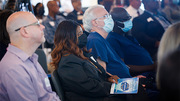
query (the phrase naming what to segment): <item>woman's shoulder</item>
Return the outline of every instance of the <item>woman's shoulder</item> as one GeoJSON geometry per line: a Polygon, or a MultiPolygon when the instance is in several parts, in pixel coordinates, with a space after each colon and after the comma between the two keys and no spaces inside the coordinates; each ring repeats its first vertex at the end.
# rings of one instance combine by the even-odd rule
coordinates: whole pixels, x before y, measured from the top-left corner
{"type": "Polygon", "coordinates": [[[61,63],[64,62],[62,63],[73,62],[82,62],[84,60],[82,59],[77,56],[73,54],[69,54],[62,56],[62,57],[60,61],[61,63]]]}

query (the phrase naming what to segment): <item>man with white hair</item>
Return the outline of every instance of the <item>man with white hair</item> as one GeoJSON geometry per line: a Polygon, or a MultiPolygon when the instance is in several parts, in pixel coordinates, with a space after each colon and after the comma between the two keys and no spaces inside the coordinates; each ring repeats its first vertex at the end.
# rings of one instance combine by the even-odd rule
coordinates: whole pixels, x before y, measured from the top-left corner
{"type": "Polygon", "coordinates": [[[91,32],[88,37],[87,48],[90,49],[92,48],[92,54],[101,66],[108,72],[121,78],[127,78],[131,77],[130,73],[129,72],[129,67],[125,65],[125,64],[117,54],[111,47],[109,43],[106,40],[106,38],[109,32],[111,32],[114,26],[114,23],[111,16],[104,8],[104,7],[100,5],[96,5],[89,8],[85,11],[83,18],[83,24],[86,31],[91,32]]]}
{"type": "Polygon", "coordinates": [[[47,76],[38,62],[38,56],[34,53],[37,48],[45,41],[43,30],[45,27],[39,23],[39,22],[33,14],[29,12],[25,12],[21,11],[13,14],[8,18],[6,27],[10,37],[10,43],[7,49],[7,52],[3,58],[0,63],[0,97],[1,101],[59,101],[59,97],[52,91],[49,80],[47,76]]]}

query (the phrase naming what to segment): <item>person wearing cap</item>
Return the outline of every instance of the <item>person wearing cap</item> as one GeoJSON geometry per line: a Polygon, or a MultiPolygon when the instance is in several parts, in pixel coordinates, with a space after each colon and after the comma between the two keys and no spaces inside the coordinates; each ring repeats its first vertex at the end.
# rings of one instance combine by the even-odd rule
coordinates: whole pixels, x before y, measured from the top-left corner
{"type": "MultiPolygon", "coordinates": [[[[155,66],[149,53],[142,47],[140,45],[136,39],[132,36],[128,35],[133,25],[131,20],[131,16],[128,13],[124,8],[122,8],[116,7],[118,8],[113,8],[111,12],[109,13],[111,14],[113,19],[115,23],[113,30],[113,32],[109,33],[109,34],[106,39],[110,44],[112,47],[125,63],[125,64],[129,66],[131,71],[138,72],[144,72],[154,70],[156,66],[155,66]]],[[[147,74],[146,76],[148,76],[147,74]]]]}
{"type": "MultiPolygon", "coordinates": [[[[121,58],[125,63],[127,65],[130,67],[131,75],[134,76],[141,74],[142,75],[146,76],[146,79],[144,79],[146,82],[146,92],[151,100],[153,101],[157,100],[159,93],[157,89],[155,80],[156,74],[155,70],[156,66],[153,62],[151,57],[149,53],[142,47],[140,45],[136,39],[132,36],[129,35],[132,25],[131,17],[124,8],[113,8],[111,12],[110,13],[112,16],[113,21],[114,19],[115,24],[112,32],[108,34],[107,38],[106,39],[121,58]]],[[[140,79],[141,83],[142,82],[144,81],[140,79]]]]}

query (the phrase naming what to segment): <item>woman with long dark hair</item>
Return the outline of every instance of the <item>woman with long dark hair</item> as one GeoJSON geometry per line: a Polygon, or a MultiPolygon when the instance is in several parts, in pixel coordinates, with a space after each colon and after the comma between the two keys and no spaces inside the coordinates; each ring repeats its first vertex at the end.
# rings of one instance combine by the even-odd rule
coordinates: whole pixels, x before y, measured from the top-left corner
{"type": "MultiPolygon", "coordinates": [[[[117,82],[118,77],[116,76],[111,76],[107,77],[102,73],[107,73],[101,67],[101,69],[91,62],[90,62],[89,58],[84,55],[83,53],[88,53],[88,52],[84,47],[86,44],[87,36],[83,31],[80,25],[73,21],[67,20],[60,23],[55,33],[55,37],[54,41],[55,47],[51,54],[52,58],[52,64],[57,70],[65,92],[65,96],[68,100],[69,101],[97,101],[101,100],[102,101],[106,101],[107,99],[116,100],[114,99],[120,100],[119,96],[115,98],[109,96],[110,94],[111,83],[113,82],[117,82]],[[83,47],[84,51],[82,49],[83,47]]],[[[123,99],[124,97],[120,98],[123,99]]]]}

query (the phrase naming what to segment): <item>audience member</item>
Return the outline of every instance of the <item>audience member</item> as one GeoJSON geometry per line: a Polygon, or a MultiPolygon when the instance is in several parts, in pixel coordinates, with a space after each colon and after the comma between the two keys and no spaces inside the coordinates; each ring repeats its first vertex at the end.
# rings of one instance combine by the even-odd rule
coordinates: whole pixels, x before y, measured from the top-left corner
{"type": "Polygon", "coordinates": [[[159,4],[158,1],[154,0],[144,0],[141,2],[143,2],[145,9],[144,13],[143,14],[139,16],[134,19],[133,18],[133,23],[132,34],[139,42],[150,54],[153,60],[156,61],[157,50],[159,45],[159,42],[164,32],[168,27],[171,24],[165,18],[158,13],[159,4]]]}
{"type": "Polygon", "coordinates": [[[160,4],[163,4],[163,9],[162,10],[166,15],[167,19],[173,23],[180,21],[180,6],[178,5],[179,1],[178,3],[179,0],[162,0],[162,3],[160,4]]]}
{"type": "Polygon", "coordinates": [[[45,30],[44,31],[46,40],[45,47],[53,49],[54,43],[54,37],[55,31],[59,23],[63,21],[64,19],[65,21],[65,18],[59,15],[57,15],[59,11],[59,5],[57,4],[60,4],[56,1],[49,1],[47,4],[48,9],[49,13],[47,16],[48,17],[44,17],[42,23],[45,27],[45,30]]]}
{"type": "MultiPolygon", "coordinates": [[[[125,63],[125,64],[129,66],[131,71],[139,72],[143,72],[150,71],[155,69],[155,66],[150,55],[144,48],[140,46],[137,40],[133,37],[127,34],[131,30],[132,26],[131,16],[128,13],[124,8],[113,8],[111,12],[109,13],[111,14],[113,19],[115,23],[113,30],[113,32],[109,33],[106,39],[110,44],[112,47],[125,63]]],[[[146,76],[148,76],[147,74],[146,76]]]]}
{"type": "Polygon", "coordinates": [[[132,15],[132,19],[142,14],[143,12],[144,11],[140,8],[141,4],[141,0],[129,0],[130,4],[126,9],[127,11],[130,15],[131,17],[132,15]]]}
{"type": "Polygon", "coordinates": [[[59,99],[54,92],[52,92],[50,83],[47,76],[38,62],[38,58],[36,54],[34,54],[35,51],[41,43],[43,43],[45,40],[43,32],[44,26],[39,23],[35,16],[31,13],[27,12],[24,12],[20,11],[22,12],[17,12],[13,14],[8,18],[6,27],[10,37],[10,42],[12,43],[8,45],[7,51],[5,55],[1,61],[0,64],[1,71],[0,72],[0,99],[3,101],[59,101],[59,99]]]}
{"type": "Polygon", "coordinates": [[[34,13],[36,17],[40,22],[41,23],[44,16],[44,11],[45,13],[44,7],[42,3],[37,3],[35,7],[34,8],[34,13]]]}
{"type": "Polygon", "coordinates": [[[111,32],[113,28],[114,24],[114,23],[111,16],[109,14],[104,8],[102,5],[98,5],[90,7],[86,10],[84,15],[83,18],[83,22],[84,28],[87,32],[91,32],[88,37],[87,46],[88,50],[92,48],[92,54],[101,66],[108,72],[121,78],[130,78],[131,76],[129,72],[129,68],[121,59],[115,51],[106,40],[105,40],[109,32],[111,32]]]}
{"type": "MultiPolygon", "coordinates": [[[[162,64],[162,60],[168,56],[169,54],[170,53],[171,53],[177,49],[180,45],[180,33],[179,35],[180,31],[180,23],[175,23],[177,24],[174,24],[167,29],[162,38],[160,44],[158,52],[158,70],[157,72],[159,72],[160,68],[161,69],[160,65],[162,64]]],[[[158,73],[157,73],[157,81],[159,81],[158,73]]],[[[157,84],[160,85],[162,84],[157,84]]]]}
{"type": "Polygon", "coordinates": [[[159,78],[158,77],[158,81],[157,81],[159,85],[161,97],[160,95],[160,101],[180,101],[180,95],[179,97],[180,93],[180,67],[179,69],[180,63],[180,51],[179,49],[171,53],[166,57],[162,59],[161,64],[159,64],[159,70],[158,74],[157,74],[159,78]]]}
{"type": "MultiPolygon", "coordinates": [[[[123,100],[128,101],[125,95],[121,95],[115,96],[117,95],[110,95],[111,82],[117,82],[118,77],[116,76],[107,77],[102,73],[106,73],[102,66],[101,69],[91,62],[89,60],[83,53],[85,52],[88,53],[87,49],[86,48],[82,46],[79,49],[79,45],[82,44],[80,40],[85,39],[83,40],[87,40],[87,37],[85,33],[83,33],[81,26],[76,23],[77,22],[71,21],[64,21],[59,24],[55,34],[55,38],[54,43],[55,41],[55,47],[51,55],[52,55],[53,64],[57,70],[64,89],[65,91],[65,97],[66,97],[68,101],[125,101],[123,100]],[[82,48],[83,47],[84,51],[80,49],[82,48]]],[[[84,46],[86,45],[85,43],[84,46]]]]}
{"type": "Polygon", "coordinates": [[[74,8],[74,10],[68,14],[66,18],[69,19],[73,19],[71,20],[77,21],[77,22],[82,24],[82,19],[78,19],[78,15],[80,15],[78,13],[82,14],[81,5],[81,0],[71,0],[73,8],[74,8]]]}
{"type": "Polygon", "coordinates": [[[146,76],[148,84],[146,86],[146,90],[150,98],[154,101],[156,100],[159,93],[157,90],[155,79],[156,78],[156,74],[155,69],[156,71],[156,65],[154,64],[150,55],[144,48],[140,46],[138,42],[134,37],[129,35],[132,25],[131,17],[124,8],[114,8],[110,13],[115,23],[113,30],[113,32],[109,33],[106,39],[110,44],[112,47],[125,63],[127,65],[130,67],[131,75],[134,76],[141,74],[142,75],[146,76]]]}
{"type": "Polygon", "coordinates": [[[2,10],[4,11],[0,12],[0,20],[1,18],[0,25],[1,30],[0,33],[0,62],[1,60],[5,54],[7,50],[8,44],[10,43],[10,39],[8,33],[6,29],[6,22],[8,18],[13,12],[10,10],[2,10]]]}

